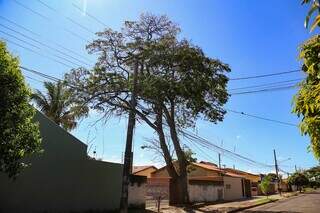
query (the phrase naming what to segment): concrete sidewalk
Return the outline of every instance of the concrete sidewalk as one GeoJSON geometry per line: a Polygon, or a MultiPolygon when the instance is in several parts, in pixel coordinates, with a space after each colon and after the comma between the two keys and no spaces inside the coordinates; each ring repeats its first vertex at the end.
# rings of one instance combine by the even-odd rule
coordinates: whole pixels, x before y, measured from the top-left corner
{"type": "MultiPolygon", "coordinates": [[[[183,207],[179,207],[169,206],[167,205],[161,206],[161,212],[164,213],[192,213],[215,212],[233,212],[238,211],[267,203],[272,202],[292,196],[298,194],[296,193],[284,193],[282,196],[278,195],[272,195],[267,198],[266,196],[257,196],[250,199],[236,200],[238,201],[219,203],[199,203],[189,206],[183,207]]],[[[150,207],[147,209],[151,212],[156,212],[156,208],[154,207],[150,207]]]]}

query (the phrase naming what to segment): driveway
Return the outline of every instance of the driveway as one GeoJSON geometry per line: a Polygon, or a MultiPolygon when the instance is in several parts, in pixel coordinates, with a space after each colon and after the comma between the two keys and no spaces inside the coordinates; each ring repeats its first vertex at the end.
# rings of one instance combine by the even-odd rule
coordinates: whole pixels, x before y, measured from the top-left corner
{"type": "Polygon", "coordinates": [[[299,196],[281,200],[277,202],[266,204],[259,207],[253,208],[249,210],[243,211],[248,213],[251,212],[251,213],[256,212],[290,212],[295,213],[299,212],[304,213],[319,213],[320,211],[320,191],[316,191],[318,192],[307,193],[299,196]]]}

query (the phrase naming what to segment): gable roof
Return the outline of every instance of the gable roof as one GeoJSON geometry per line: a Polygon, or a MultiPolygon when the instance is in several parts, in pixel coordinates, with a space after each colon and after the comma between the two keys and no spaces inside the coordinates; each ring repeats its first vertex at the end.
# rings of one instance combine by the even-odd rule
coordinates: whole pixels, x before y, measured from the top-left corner
{"type": "Polygon", "coordinates": [[[215,164],[201,163],[201,162],[199,163],[191,163],[192,165],[200,167],[207,170],[219,172],[222,172],[223,170],[218,168],[215,164]]]}
{"type": "Polygon", "coordinates": [[[240,170],[230,168],[226,168],[223,170],[227,170],[225,171],[230,172],[238,174],[249,175],[259,177],[261,176],[257,174],[254,174],[240,170]]]}
{"type": "Polygon", "coordinates": [[[133,172],[132,173],[134,174],[150,168],[154,168],[156,171],[157,169],[155,166],[151,165],[147,165],[145,166],[133,166],[133,172]]]}

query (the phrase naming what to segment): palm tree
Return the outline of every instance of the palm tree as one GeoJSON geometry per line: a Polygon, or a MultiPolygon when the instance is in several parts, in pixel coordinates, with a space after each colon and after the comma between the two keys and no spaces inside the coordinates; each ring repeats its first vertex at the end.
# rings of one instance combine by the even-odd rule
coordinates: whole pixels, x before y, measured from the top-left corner
{"type": "Polygon", "coordinates": [[[87,115],[89,109],[85,107],[78,107],[72,99],[71,94],[66,88],[63,83],[59,81],[59,82],[55,83],[49,82],[44,82],[44,86],[46,90],[46,94],[42,93],[41,91],[37,90],[32,95],[32,99],[39,108],[45,115],[51,119],[57,124],[61,126],[65,129],[69,131],[73,129],[78,125],[76,120],[82,117],[87,115]]]}

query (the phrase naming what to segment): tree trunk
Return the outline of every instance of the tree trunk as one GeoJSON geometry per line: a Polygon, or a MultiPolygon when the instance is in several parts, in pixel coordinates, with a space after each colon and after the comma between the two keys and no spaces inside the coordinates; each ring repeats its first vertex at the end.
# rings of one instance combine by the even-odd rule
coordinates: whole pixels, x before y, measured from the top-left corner
{"type": "MultiPolygon", "coordinates": [[[[177,204],[179,204],[188,203],[189,199],[187,188],[187,177],[185,172],[185,175],[178,174],[173,164],[171,155],[170,154],[168,147],[165,140],[165,135],[163,130],[162,121],[163,113],[161,108],[157,108],[155,111],[157,112],[156,121],[157,131],[159,138],[160,146],[163,152],[163,155],[165,159],[166,163],[166,168],[168,173],[171,178],[172,184],[173,187],[174,185],[176,190],[175,193],[175,198],[173,201],[177,204]]],[[[180,163],[179,166],[180,168],[180,163]]]]}
{"type": "Polygon", "coordinates": [[[170,156],[170,152],[166,143],[165,136],[163,129],[162,114],[162,109],[156,106],[155,109],[156,113],[156,120],[155,125],[157,126],[157,130],[156,130],[158,134],[160,144],[166,164],[166,167],[169,175],[173,180],[177,180],[178,179],[178,175],[173,164],[171,154],[170,156]]]}
{"type": "Polygon", "coordinates": [[[138,64],[137,61],[134,68],[133,79],[133,88],[130,105],[131,109],[132,108],[129,112],[126,143],[124,161],[123,169],[122,182],[122,188],[120,202],[120,212],[123,213],[127,213],[128,211],[128,189],[130,177],[132,170],[132,143],[134,131],[135,123],[135,119],[136,112],[135,114],[136,100],[137,80],[138,68],[138,64]]]}
{"type": "Polygon", "coordinates": [[[174,117],[174,106],[172,102],[171,104],[171,110],[170,114],[166,112],[166,119],[169,126],[170,131],[170,135],[177,155],[179,166],[179,184],[178,184],[180,188],[179,191],[181,190],[182,199],[181,202],[184,203],[189,203],[188,185],[187,174],[187,168],[188,164],[183,151],[181,147],[176,129],[176,127],[174,117]]]}

